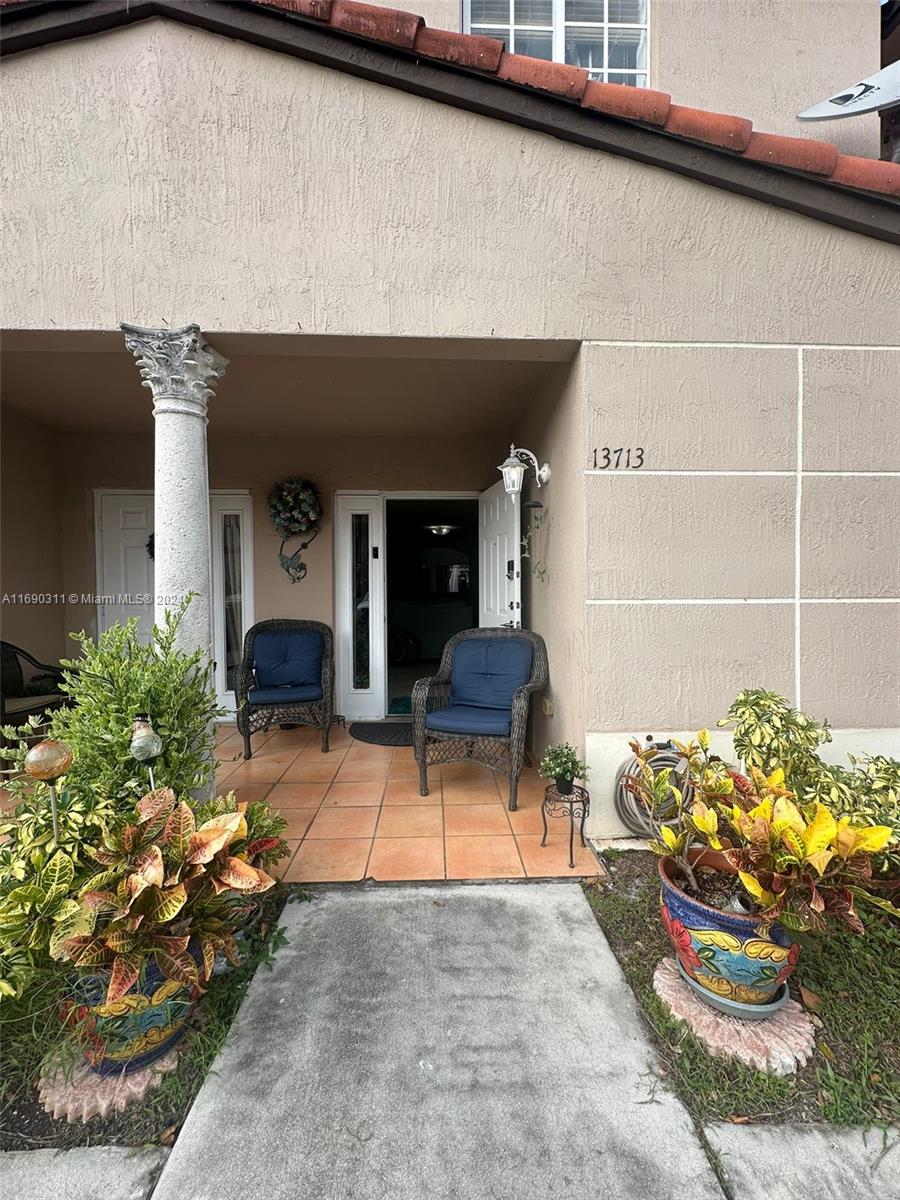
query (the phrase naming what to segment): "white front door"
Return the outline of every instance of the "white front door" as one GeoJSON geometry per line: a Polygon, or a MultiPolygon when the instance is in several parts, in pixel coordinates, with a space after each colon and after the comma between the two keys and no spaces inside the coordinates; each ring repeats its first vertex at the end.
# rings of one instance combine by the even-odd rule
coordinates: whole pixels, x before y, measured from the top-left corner
{"type": "Polygon", "coordinates": [[[337,709],[345,718],[375,720],[384,718],[386,703],[386,618],[384,562],[384,498],[380,493],[338,494],[335,506],[335,604],[337,709]]]}
{"type": "MultiPolygon", "coordinates": [[[[148,543],[154,529],[153,492],[104,492],[97,492],[98,632],[136,616],[140,638],[150,640],[154,615],[154,571],[148,543]]],[[[234,712],[234,671],[240,660],[244,635],[253,622],[252,500],[248,493],[210,493],[210,526],[213,646],[218,704],[234,712]]]]}
{"type": "Polygon", "coordinates": [[[521,561],[520,498],[516,499],[506,493],[502,480],[479,496],[479,627],[521,627],[521,561]]]}
{"type": "Polygon", "coordinates": [[[149,641],[153,624],[154,606],[154,574],[150,540],[154,529],[153,492],[130,492],[126,493],[99,493],[96,509],[97,532],[98,632],[136,616],[141,639],[149,641]]]}

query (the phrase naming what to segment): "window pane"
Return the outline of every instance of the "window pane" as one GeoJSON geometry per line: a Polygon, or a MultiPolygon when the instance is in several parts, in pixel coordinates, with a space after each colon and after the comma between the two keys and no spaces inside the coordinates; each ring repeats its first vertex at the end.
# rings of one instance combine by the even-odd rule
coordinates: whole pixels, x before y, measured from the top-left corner
{"type": "Polygon", "coordinates": [[[370,550],[369,543],[369,518],[367,513],[352,515],[352,595],[353,617],[353,688],[358,689],[369,689],[369,630],[370,626],[369,571],[370,550]]]}
{"type": "Polygon", "coordinates": [[[646,57],[646,32],[642,30],[622,29],[609,28],[609,65],[610,69],[620,68],[645,69],[647,64],[646,57]]]}
{"type": "Polygon", "coordinates": [[[589,23],[602,23],[604,19],[604,5],[603,0],[566,0],[565,9],[565,18],[566,22],[589,23]]]}
{"type": "Polygon", "coordinates": [[[537,58],[552,60],[552,33],[536,32],[515,29],[515,52],[537,58]]]}
{"type": "Polygon", "coordinates": [[[472,24],[508,25],[510,18],[510,5],[509,0],[471,0],[470,19],[472,24]]]}
{"type": "Polygon", "coordinates": [[[609,0],[608,21],[614,24],[642,24],[647,22],[647,7],[646,0],[609,0]]]}
{"type": "Polygon", "coordinates": [[[235,690],[235,674],[242,658],[243,619],[241,553],[241,518],[239,513],[223,514],[223,603],[225,635],[226,690],[235,690]]]}
{"type": "Polygon", "coordinates": [[[500,28],[490,27],[473,26],[470,31],[477,36],[490,37],[506,43],[510,40],[510,32],[509,27],[504,27],[500,28]]]}
{"type": "Polygon", "coordinates": [[[514,22],[517,26],[521,25],[534,26],[552,26],[552,0],[514,0],[514,22]]]}
{"type": "Polygon", "coordinates": [[[610,72],[608,76],[608,82],[632,86],[643,87],[647,87],[647,76],[643,73],[637,73],[629,74],[610,72]]]}
{"type": "Polygon", "coordinates": [[[565,39],[565,59],[567,63],[583,67],[595,72],[602,71],[604,64],[604,28],[589,28],[567,28],[565,39]]]}

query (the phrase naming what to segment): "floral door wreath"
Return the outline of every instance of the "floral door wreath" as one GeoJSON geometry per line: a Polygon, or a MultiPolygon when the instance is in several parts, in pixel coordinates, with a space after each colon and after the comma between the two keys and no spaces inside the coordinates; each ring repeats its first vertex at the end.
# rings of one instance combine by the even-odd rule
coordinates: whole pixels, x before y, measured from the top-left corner
{"type": "Polygon", "coordinates": [[[307,566],[301,559],[301,554],[311,543],[320,531],[319,523],[322,516],[321,498],[313,485],[305,479],[293,477],[275,483],[268,495],[269,511],[272,523],[282,539],[278,560],[294,584],[307,575],[307,566]],[[292,538],[310,534],[293,554],[289,556],[284,554],[285,543],[292,538]]]}

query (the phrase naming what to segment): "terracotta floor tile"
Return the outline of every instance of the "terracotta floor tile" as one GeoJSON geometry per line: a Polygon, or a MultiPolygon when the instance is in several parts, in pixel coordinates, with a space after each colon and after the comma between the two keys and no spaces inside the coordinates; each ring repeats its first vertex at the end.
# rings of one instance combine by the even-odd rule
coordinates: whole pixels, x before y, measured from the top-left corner
{"type": "Polygon", "coordinates": [[[325,797],[328,785],[326,782],[314,783],[288,783],[282,782],[274,785],[268,795],[268,800],[271,805],[280,809],[299,808],[318,808],[325,797]]]}
{"type": "Polygon", "coordinates": [[[388,778],[392,780],[402,780],[413,779],[418,780],[419,774],[419,770],[418,766],[414,761],[410,762],[403,760],[391,761],[388,773],[388,778]]]}
{"type": "Polygon", "coordinates": [[[279,879],[283,878],[289,868],[295,853],[301,843],[299,839],[286,839],[289,849],[289,853],[274,867],[268,868],[268,873],[275,878],[279,879]]]}
{"type": "Polygon", "coordinates": [[[492,778],[494,773],[491,769],[470,761],[461,761],[446,763],[437,768],[440,772],[443,779],[471,779],[475,780],[492,778]]]}
{"type": "Polygon", "coordinates": [[[377,780],[382,782],[386,780],[389,767],[389,761],[351,760],[347,757],[341,765],[336,776],[337,782],[358,781],[370,781],[377,780]]]}
{"type": "Polygon", "coordinates": [[[531,801],[520,796],[517,810],[513,812],[508,812],[507,815],[514,834],[531,835],[541,835],[543,830],[541,815],[541,802],[537,800],[531,801]]]}
{"type": "Polygon", "coordinates": [[[322,805],[323,808],[373,806],[380,806],[385,785],[379,781],[341,782],[336,782],[329,787],[322,805]]]}
{"type": "Polygon", "coordinates": [[[282,782],[293,783],[331,782],[336,774],[339,765],[338,761],[327,754],[320,763],[310,759],[297,759],[288,767],[282,778],[282,782]]]}
{"type": "Polygon", "coordinates": [[[444,843],[441,837],[418,837],[388,838],[376,837],[373,843],[367,874],[378,881],[396,881],[438,879],[444,879],[444,843]]]}
{"type": "Polygon", "coordinates": [[[420,796],[418,779],[402,780],[393,780],[389,778],[385,789],[383,802],[385,806],[402,805],[433,805],[440,806],[442,794],[441,786],[439,780],[431,780],[429,790],[429,795],[425,797],[420,796]]]}
{"type": "Polygon", "coordinates": [[[278,730],[272,734],[266,746],[299,751],[314,743],[318,746],[320,745],[321,734],[319,730],[315,730],[308,727],[299,727],[294,730],[278,730]]]}
{"type": "Polygon", "coordinates": [[[217,744],[237,735],[237,726],[233,723],[223,723],[218,726],[216,733],[216,742],[217,744]]]}
{"type": "Polygon", "coordinates": [[[459,836],[510,835],[512,831],[504,809],[500,804],[471,804],[445,807],[444,814],[444,827],[446,836],[459,836]]]}
{"type": "Polygon", "coordinates": [[[411,746],[398,746],[393,748],[392,755],[392,763],[406,762],[415,764],[414,748],[411,746]]]}
{"type": "Polygon", "coordinates": [[[287,769],[289,762],[276,759],[255,758],[242,763],[234,772],[229,775],[227,781],[231,787],[254,783],[273,783],[278,781],[287,769]]]}
{"type": "Polygon", "coordinates": [[[447,879],[461,879],[476,878],[480,879],[524,877],[524,872],[514,837],[510,836],[452,836],[445,839],[447,879]]]}
{"type": "Polygon", "coordinates": [[[413,837],[440,837],[443,832],[442,812],[439,805],[397,805],[392,807],[382,808],[376,833],[378,837],[390,838],[413,837]]]}
{"type": "Polygon", "coordinates": [[[482,778],[478,780],[460,780],[452,779],[443,781],[443,800],[445,805],[500,803],[501,797],[496,784],[492,778],[482,778]]]}
{"type": "Polygon", "coordinates": [[[320,761],[330,760],[339,764],[346,753],[347,745],[336,745],[332,742],[328,751],[323,753],[320,741],[315,741],[303,748],[299,753],[299,759],[303,761],[320,761]]]}
{"type": "Polygon", "coordinates": [[[280,809],[281,816],[287,821],[287,829],[282,836],[287,840],[304,838],[319,809],[315,808],[303,808],[280,809]]]}
{"type": "Polygon", "coordinates": [[[217,790],[221,789],[226,780],[234,774],[239,764],[235,762],[233,763],[221,763],[220,761],[215,773],[215,785],[217,790]]]}
{"type": "Polygon", "coordinates": [[[221,793],[226,794],[233,791],[237,802],[250,804],[266,798],[272,787],[271,783],[261,783],[238,785],[228,780],[221,793]]]}
{"type": "Polygon", "coordinates": [[[307,831],[306,840],[352,838],[369,838],[373,836],[378,816],[378,809],[371,807],[321,809],[307,831]]]}
{"type": "Polygon", "coordinates": [[[576,830],[574,846],[575,869],[569,868],[568,830],[549,836],[546,847],[540,847],[541,836],[537,835],[515,837],[528,877],[592,876],[603,873],[591,849],[582,847],[576,830]]]}
{"type": "Polygon", "coordinates": [[[358,741],[354,739],[347,753],[346,760],[361,761],[384,761],[389,762],[393,756],[393,748],[389,746],[381,746],[358,741]]]}
{"type": "Polygon", "coordinates": [[[285,882],[340,882],[361,880],[364,875],[372,843],[369,838],[357,839],[342,838],[330,840],[305,840],[296,852],[284,876],[285,882]]]}

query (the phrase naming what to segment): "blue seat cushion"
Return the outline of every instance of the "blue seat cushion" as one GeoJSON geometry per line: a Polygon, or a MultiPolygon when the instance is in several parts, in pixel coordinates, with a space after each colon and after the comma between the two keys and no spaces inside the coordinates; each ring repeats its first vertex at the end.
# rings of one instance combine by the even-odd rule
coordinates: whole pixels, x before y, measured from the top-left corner
{"type": "Polygon", "coordinates": [[[500,709],[453,704],[448,708],[432,712],[426,715],[426,727],[439,732],[495,736],[509,736],[511,725],[511,711],[507,709],[500,709]]]}
{"type": "Polygon", "coordinates": [[[462,641],[453,651],[451,679],[451,704],[498,710],[511,710],[514,692],[528,682],[531,673],[532,647],[528,640],[521,638],[480,638],[462,641]]]}
{"type": "Polygon", "coordinates": [[[250,705],[261,705],[300,702],[309,702],[321,699],[323,694],[321,683],[291,686],[254,688],[248,692],[248,701],[250,705]]]}
{"type": "Polygon", "coordinates": [[[314,685],[321,689],[324,642],[322,634],[317,630],[300,630],[266,631],[258,634],[253,641],[254,667],[257,687],[261,689],[284,687],[300,687],[314,685]]]}

